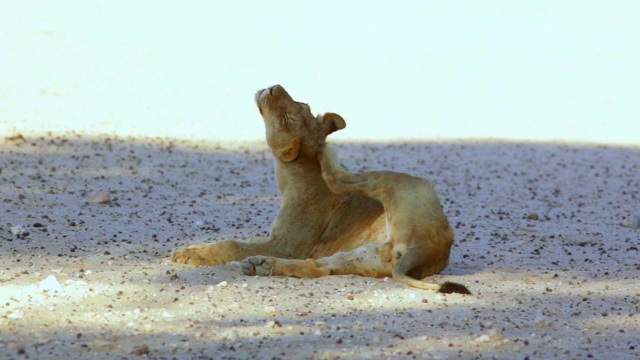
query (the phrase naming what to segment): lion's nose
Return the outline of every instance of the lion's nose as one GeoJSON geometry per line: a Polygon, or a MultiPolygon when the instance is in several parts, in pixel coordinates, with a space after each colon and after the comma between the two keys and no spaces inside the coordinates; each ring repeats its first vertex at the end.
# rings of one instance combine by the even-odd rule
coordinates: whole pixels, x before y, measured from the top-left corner
{"type": "Polygon", "coordinates": [[[283,90],[282,86],[278,84],[274,85],[269,88],[270,92],[271,93],[275,92],[273,91],[283,90]]]}
{"type": "Polygon", "coordinates": [[[259,100],[263,100],[267,95],[271,95],[272,91],[272,87],[269,88],[265,89],[260,93],[260,95],[259,100]]]}

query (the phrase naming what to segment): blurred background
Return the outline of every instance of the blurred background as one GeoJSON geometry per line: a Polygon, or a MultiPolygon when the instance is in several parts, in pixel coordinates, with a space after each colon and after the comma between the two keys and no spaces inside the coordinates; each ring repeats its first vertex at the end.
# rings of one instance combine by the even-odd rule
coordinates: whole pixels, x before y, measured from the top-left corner
{"type": "Polygon", "coordinates": [[[0,9],[0,135],[74,131],[87,134],[108,134],[230,140],[262,140],[264,129],[252,97],[256,90],[279,82],[297,99],[311,104],[313,112],[335,111],[343,115],[349,125],[334,138],[373,140],[485,138],[527,140],[558,140],[637,144],[640,140],[640,24],[635,1],[402,1],[396,2],[271,0],[223,2],[213,1],[1,1],[0,9]]]}

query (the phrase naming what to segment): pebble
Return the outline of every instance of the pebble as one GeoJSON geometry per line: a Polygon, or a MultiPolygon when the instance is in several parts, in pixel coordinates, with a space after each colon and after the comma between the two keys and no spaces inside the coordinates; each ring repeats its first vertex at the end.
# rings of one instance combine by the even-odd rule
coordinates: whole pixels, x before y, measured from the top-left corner
{"type": "Polygon", "coordinates": [[[28,229],[23,225],[18,225],[10,227],[10,230],[12,234],[20,238],[23,238],[29,235],[28,229]]]}
{"type": "Polygon", "coordinates": [[[218,282],[217,286],[223,288],[227,287],[228,286],[228,282],[227,281],[223,281],[219,283],[218,282]]]}
{"type": "Polygon", "coordinates": [[[22,319],[24,316],[24,312],[20,310],[16,310],[11,312],[7,315],[7,318],[12,319],[22,319]]]}
{"type": "Polygon", "coordinates": [[[622,223],[622,226],[633,229],[640,229],[640,216],[636,216],[629,218],[625,219],[622,223]]]}
{"type": "Polygon", "coordinates": [[[475,341],[480,343],[494,341],[502,340],[504,338],[500,331],[496,329],[492,329],[486,334],[484,334],[476,338],[475,337],[475,341]]]}
{"type": "Polygon", "coordinates": [[[90,200],[92,203],[99,204],[109,204],[111,201],[109,192],[95,192],[90,195],[90,200]]]}
{"type": "Polygon", "coordinates": [[[273,306],[265,306],[263,310],[264,310],[265,313],[271,315],[275,315],[277,312],[276,308],[273,306]]]}

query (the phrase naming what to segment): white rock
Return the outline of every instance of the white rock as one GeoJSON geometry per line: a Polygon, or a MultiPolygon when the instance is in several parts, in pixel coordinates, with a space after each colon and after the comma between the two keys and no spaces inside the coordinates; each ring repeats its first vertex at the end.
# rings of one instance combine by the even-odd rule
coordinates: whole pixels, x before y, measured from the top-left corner
{"type": "Polygon", "coordinates": [[[25,226],[21,225],[17,225],[12,227],[11,228],[10,230],[13,235],[15,235],[20,236],[27,232],[27,230],[25,226]]]}
{"type": "Polygon", "coordinates": [[[223,288],[227,287],[228,286],[228,282],[227,281],[223,281],[219,283],[218,282],[217,286],[223,288]]]}
{"type": "Polygon", "coordinates": [[[7,318],[12,319],[22,319],[24,316],[24,312],[20,310],[14,310],[7,315],[7,318]]]}
{"type": "Polygon", "coordinates": [[[221,335],[222,338],[228,340],[233,341],[237,339],[238,339],[238,333],[236,330],[232,329],[227,329],[229,330],[224,331],[221,335]]]}
{"type": "Polygon", "coordinates": [[[263,309],[266,314],[273,315],[277,313],[277,311],[275,307],[273,306],[265,306],[264,309],[263,309]]]}
{"type": "Polygon", "coordinates": [[[501,340],[504,338],[500,331],[496,329],[491,329],[488,333],[475,338],[475,341],[481,343],[501,340]]]}
{"type": "Polygon", "coordinates": [[[42,281],[41,281],[39,285],[39,289],[42,291],[55,291],[62,292],[63,288],[59,281],[58,281],[54,275],[49,275],[49,276],[42,281]]]}
{"type": "Polygon", "coordinates": [[[476,338],[475,337],[475,341],[479,343],[489,342],[491,341],[490,337],[486,334],[480,336],[476,338]]]}

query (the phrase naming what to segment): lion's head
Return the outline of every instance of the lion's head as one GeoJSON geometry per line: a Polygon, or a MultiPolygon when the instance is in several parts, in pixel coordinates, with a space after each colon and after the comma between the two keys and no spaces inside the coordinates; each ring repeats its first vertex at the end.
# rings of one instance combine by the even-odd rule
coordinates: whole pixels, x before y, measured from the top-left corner
{"type": "Polygon", "coordinates": [[[255,96],[255,100],[265,123],[267,142],[275,157],[281,161],[288,162],[304,159],[315,158],[318,151],[324,144],[326,136],[335,131],[345,128],[346,124],[344,120],[340,115],[333,113],[327,113],[315,116],[312,114],[308,104],[295,101],[281,85],[275,85],[269,88],[258,91],[255,96]]]}

